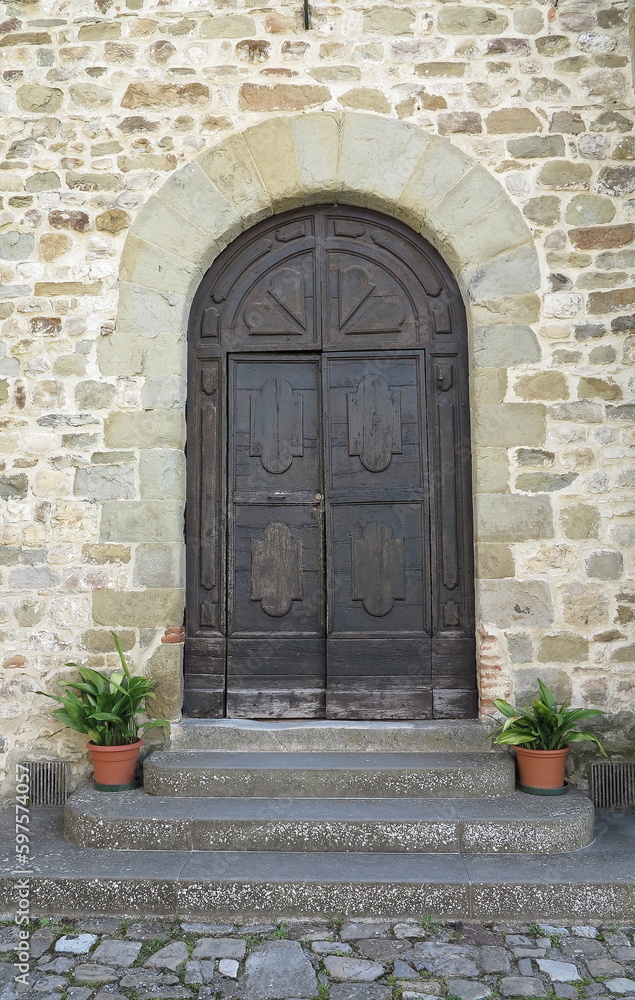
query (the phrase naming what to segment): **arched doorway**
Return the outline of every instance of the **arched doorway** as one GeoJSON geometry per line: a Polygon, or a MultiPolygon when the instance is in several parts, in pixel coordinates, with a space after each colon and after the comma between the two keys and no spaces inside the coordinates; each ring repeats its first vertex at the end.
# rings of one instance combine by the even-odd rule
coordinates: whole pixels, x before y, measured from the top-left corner
{"type": "Polygon", "coordinates": [[[455,279],[436,251],[407,227],[373,211],[339,206],[300,209],[265,220],[235,240],[214,262],[195,295],[189,325],[187,596],[185,664],[185,713],[201,717],[407,719],[473,717],[476,713],[467,341],[464,309],[455,279]]]}

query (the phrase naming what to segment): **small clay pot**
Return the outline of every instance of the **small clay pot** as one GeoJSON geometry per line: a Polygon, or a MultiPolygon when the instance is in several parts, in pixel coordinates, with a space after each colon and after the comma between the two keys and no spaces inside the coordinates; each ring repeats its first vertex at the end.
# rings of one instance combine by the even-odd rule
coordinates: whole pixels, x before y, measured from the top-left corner
{"type": "Polygon", "coordinates": [[[534,789],[547,789],[562,788],[565,784],[565,778],[566,758],[570,751],[569,745],[559,750],[535,750],[519,746],[514,746],[518,769],[518,779],[520,784],[534,789]]]}
{"type": "Polygon", "coordinates": [[[130,786],[134,783],[136,766],[143,740],[137,739],[133,743],[113,746],[100,746],[89,741],[87,745],[93,766],[95,783],[99,786],[130,786]]]}

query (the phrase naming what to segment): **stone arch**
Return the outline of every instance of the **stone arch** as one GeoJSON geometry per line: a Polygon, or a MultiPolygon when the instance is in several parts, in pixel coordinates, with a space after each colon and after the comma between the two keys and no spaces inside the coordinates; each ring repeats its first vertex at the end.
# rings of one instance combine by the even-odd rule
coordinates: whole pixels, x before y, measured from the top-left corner
{"type": "MultiPolygon", "coordinates": [[[[419,125],[368,114],[316,112],[289,116],[274,116],[223,139],[173,174],[145,204],[131,229],[121,259],[119,304],[115,331],[101,339],[98,350],[100,369],[105,376],[185,376],[187,320],[194,292],[214,259],[237,235],[267,216],[295,207],[332,201],[372,208],[405,222],[437,248],[455,274],[467,308],[473,378],[478,379],[480,369],[498,369],[536,363],[541,353],[536,335],[528,324],[538,319],[540,270],[532,233],[502,185],[488,170],[444,138],[431,134],[419,125]]],[[[158,516],[157,534],[174,548],[175,566],[182,566],[182,503],[184,415],[162,403],[146,412],[112,414],[105,433],[140,450],[140,469],[165,458],[156,451],[175,452],[174,474],[157,479],[149,494],[143,494],[132,520],[158,516]]],[[[156,621],[144,620],[143,626],[178,625],[184,600],[183,572],[170,590],[155,591],[156,621]]],[[[477,502],[475,538],[488,538],[488,526],[500,516],[523,519],[525,497],[507,493],[481,516],[477,502]]],[[[500,439],[492,430],[497,422],[474,394],[472,425],[475,448],[496,448],[500,439]]],[[[178,676],[177,647],[163,646],[155,669],[175,683],[178,676]]],[[[538,529],[549,536],[548,523],[538,529]]]]}

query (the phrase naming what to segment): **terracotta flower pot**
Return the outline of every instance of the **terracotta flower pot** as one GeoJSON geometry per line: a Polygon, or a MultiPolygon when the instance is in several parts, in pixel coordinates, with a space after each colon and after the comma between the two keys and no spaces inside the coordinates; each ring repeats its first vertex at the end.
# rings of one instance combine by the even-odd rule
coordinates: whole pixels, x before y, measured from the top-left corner
{"type": "Polygon", "coordinates": [[[95,783],[101,790],[111,787],[121,791],[122,786],[134,787],[136,765],[142,743],[142,739],[138,739],[130,744],[110,746],[99,746],[89,741],[87,745],[93,766],[95,783]]]}
{"type": "Polygon", "coordinates": [[[516,755],[519,784],[534,789],[562,789],[565,785],[565,773],[566,759],[571,747],[567,746],[558,750],[535,750],[515,745],[514,750],[516,755]]]}

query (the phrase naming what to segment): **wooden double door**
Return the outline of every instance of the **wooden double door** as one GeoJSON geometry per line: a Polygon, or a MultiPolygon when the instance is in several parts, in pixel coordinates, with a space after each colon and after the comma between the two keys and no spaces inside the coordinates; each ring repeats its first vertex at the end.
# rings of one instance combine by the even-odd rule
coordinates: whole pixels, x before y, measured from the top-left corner
{"type": "Polygon", "coordinates": [[[187,715],[257,718],[413,719],[470,717],[476,714],[472,592],[470,478],[465,327],[461,300],[453,278],[435,251],[403,226],[367,210],[325,207],[295,211],[266,221],[238,239],[218,259],[204,279],[193,306],[190,327],[188,431],[188,585],[185,674],[187,715]]]}

